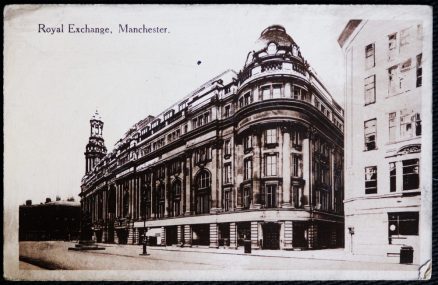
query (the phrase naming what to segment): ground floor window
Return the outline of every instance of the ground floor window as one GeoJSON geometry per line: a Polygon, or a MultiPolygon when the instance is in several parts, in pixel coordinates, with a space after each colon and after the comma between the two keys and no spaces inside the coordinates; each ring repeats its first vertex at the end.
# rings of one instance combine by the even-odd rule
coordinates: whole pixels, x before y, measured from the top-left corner
{"type": "Polygon", "coordinates": [[[418,235],[419,225],[419,212],[395,212],[391,213],[388,213],[388,229],[389,243],[391,244],[393,238],[398,238],[399,236],[410,235],[418,235]]]}
{"type": "Polygon", "coordinates": [[[403,160],[403,190],[411,190],[418,189],[419,187],[419,159],[410,159],[408,160],[403,160]]]}

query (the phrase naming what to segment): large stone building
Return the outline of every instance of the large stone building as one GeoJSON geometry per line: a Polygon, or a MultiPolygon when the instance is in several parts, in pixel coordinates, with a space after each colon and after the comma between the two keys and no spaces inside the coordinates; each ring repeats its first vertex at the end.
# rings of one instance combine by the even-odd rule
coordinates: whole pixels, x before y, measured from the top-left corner
{"type": "Polygon", "coordinates": [[[371,255],[379,256],[384,260],[398,262],[401,246],[412,246],[414,250],[414,262],[418,262],[419,245],[419,227],[422,182],[420,178],[422,123],[421,105],[423,93],[422,89],[423,35],[421,22],[397,21],[370,21],[352,20],[347,24],[338,41],[345,53],[346,80],[345,107],[345,172],[345,202],[346,250],[354,254],[371,255]]]}
{"type": "Polygon", "coordinates": [[[239,73],[229,70],[212,79],[156,117],[149,116],[132,127],[116,145],[113,151],[107,154],[101,138],[103,124],[96,114],[91,121],[92,135],[86,151],[87,166],[80,193],[83,210],[91,213],[95,236],[98,241],[122,243],[139,243],[144,233],[144,216],[149,235],[155,236],[158,243],[169,245],[197,246],[202,245],[213,247],[224,246],[235,248],[246,238],[250,239],[254,249],[310,249],[343,246],[343,110],[334,100],[303,57],[298,46],[282,26],[270,26],[262,32],[252,51],[248,53],[243,69],[239,73]]]}

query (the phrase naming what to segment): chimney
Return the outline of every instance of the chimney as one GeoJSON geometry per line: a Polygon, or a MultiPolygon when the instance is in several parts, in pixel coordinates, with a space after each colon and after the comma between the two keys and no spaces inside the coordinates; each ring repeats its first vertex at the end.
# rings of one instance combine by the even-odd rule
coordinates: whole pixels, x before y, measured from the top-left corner
{"type": "Polygon", "coordinates": [[[51,198],[46,198],[45,204],[46,203],[50,203],[51,202],[51,198]]]}
{"type": "Polygon", "coordinates": [[[26,206],[28,206],[32,205],[32,200],[26,200],[26,206]]]}

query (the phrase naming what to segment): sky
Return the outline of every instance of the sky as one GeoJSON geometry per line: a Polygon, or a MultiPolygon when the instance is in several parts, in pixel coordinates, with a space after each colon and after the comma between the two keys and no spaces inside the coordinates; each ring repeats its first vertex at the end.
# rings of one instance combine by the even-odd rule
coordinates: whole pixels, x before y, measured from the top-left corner
{"type": "Polygon", "coordinates": [[[59,196],[63,199],[73,196],[78,200],[81,179],[85,171],[84,153],[90,132],[89,120],[97,108],[104,122],[103,136],[108,150],[112,150],[115,144],[131,126],[148,115],[156,115],[213,77],[228,69],[240,70],[263,29],[274,24],[281,24],[300,47],[302,54],[317,73],[337,102],[343,105],[343,57],[337,39],[350,18],[359,18],[371,14],[365,9],[352,9],[348,6],[263,6],[259,5],[193,6],[111,6],[87,5],[75,6],[44,5],[15,7],[5,11],[5,40],[4,55],[5,83],[4,87],[5,191],[13,203],[22,204],[29,198],[35,203],[59,196]],[[118,24],[167,28],[168,34],[118,34],[118,24]],[[112,34],[70,34],[66,32],[68,24],[108,27],[112,30],[112,34]],[[49,27],[59,27],[64,24],[64,33],[51,34],[38,32],[39,23],[49,27]]]}

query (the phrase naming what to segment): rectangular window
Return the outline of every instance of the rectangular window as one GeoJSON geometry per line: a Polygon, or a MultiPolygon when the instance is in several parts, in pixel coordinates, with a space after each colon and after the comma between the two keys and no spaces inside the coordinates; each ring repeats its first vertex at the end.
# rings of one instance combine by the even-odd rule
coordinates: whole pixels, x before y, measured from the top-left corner
{"type": "Polygon", "coordinates": [[[196,118],[192,120],[192,129],[195,129],[197,126],[197,118],[196,118]]]}
{"type": "Polygon", "coordinates": [[[276,129],[270,129],[265,131],[267,132],[265,133],[266,137],[266,143],[269,144],[276,144],[277,142],[277,134],[276,129]]]}
{"type": "Polygon", "coordinates": [[[410,42],[410,28],[409,28],[402,30],[400,33],[400,52],[402,52],[406,49],[410,42]]]}
{"type": "Polygon", "coordinates": [[[400,90],[400,77],[398,71],[398,65],[397,65],[390,67],[388,70],[389,85],[388,86],[388,94],[391,95],[398,94],[400,90]]]}
{"type": "Polygon", "coordinates": [[[375,44],[373,43],[368,45],[365,48],[365,62],[366,70],[375,66],[375,53],[374,48],[375,50],[375,44]]]}
{"type": "Polygon", "coordinates": [[[395,58],[395,57],[397,53],[397,33],[395,33],[388,36],[388,59],[389,61],[395,58]]]}
{"type": "Polygon", "coordinates": [[[280,98],[282,97],[281,94],[282,85],[278,84],[274,84],[276,85],[273,85],[273,98],[280,98]]]}
{"type": "Polygon", "coordinates": [[[410,160],[405,160],[401,163],[403,163],[403,190],[414,190],[419,188],[419,159],[408,159],[410,160]]]}
{"type": "Polygon", "coordinates": [[[276,185],[268,185],[270,184],[266,185],[266,195],[265,204],[266,208],[275,208],[276,206],[276,185]]]}
{"type": "Polygon", "coordinates": [[[224,152],[225,156],[230,156],[231,154],[231,142],[232,141],[228,140],[226,142],[225,140],[224,147],[224,152]]]}
{"type": "Polygon", "coordinates": [[[230,105],[226,105],[224,108],[224,118],[228,118],[230,115],[230,105]]]}
{"type": "Polygon", "coordinates": [[[394,236],[407,235],[418,235],[419,231],[419,212],[396,212],[394,213],[388,213],[388,235],[390,238],[394,236]]]}
{"type": "Polygon", "coordinates": [[[252,178],[252,160],[250,159],[246,159],[244,162],[244,180],[247,180],[252,178]]]}
{"type": "Polygon", "coordinates": [[[365,194],[376,194],[377,192],[377,166],[373,166],[369,167],[365,167],[365,194]]]}
{"type": "Polygon", "coordinates": [[[422,85],[422,54],[420,54],[416,56],[416,87],[421,87],[422,85]]]}
{"type": "Polygon", "coordinates": [[[390,164],[389,162],[390,170],[390,192],[396,192],[396,164],[395,162],[391,162],[390,164]]]}
{"type": "Polygon", "coordinates": [[[389,142],[394,142],[396,139],[396,112],[391,112],[393,113],[389,113],[389,142]]]}
{"type": "Polygon", "coordinates": [[[225,190],[224,195],[224,209],[225,211],[229,211],[231,207],[231,191],[229,190],[225,190]]]}
{"type": "Polygon", "coordinates": [[[302,159],[301,155],[297,154],[293,154],[292,157],[292,176],[295,177],[302,177],[302,159]]]}
{"type": "Polygon", "coordinates": [[[178,105],[178,110],[181,111],[186,108],[187,104],[187,101],[185,101],[181,103],[178,105]]]}
{"type": "Polygon", "coordinates": [[[261,93],[260,98],[261,96],[260,100],[264,100],[269,99],[271,98],[270,93],[270,86],[264,86],[266,87],[262,87],[261,90],[260,95],[261,93]]]}
{"type": "Polygon", "coordinates": [[[295,85],[293,87],[292,98],[298,100],[302,99],[301,98],[301,88],[295,85]]]}
{"type": "Polygon", "coordinates": [[[207,124],[210,120],[210,113],[208,112],[204,114],[204,124],[207,124]]]}
{"type": "Polygon", "coordinates": [[[375,95],[375,75],[373,75],[366,78],[365,79],[364,88],[365,86],[365,105],[375,103],[376,98],[375,95]]]}
{"type": "Polygon", "coordinates": [[[376,119],[372,119],[367,121],[365,121],[364,124],[365,146],[365,150],[367,151],[376,149],[376,119]]]}
{"type": "Polygon", "coordinates": [[[224,173],[225,183],[231,183],[232,181],[232,177],[231,164],[225,164],[224,167],[224,173]]]}
{"type": "Polygon", "coordinates": [[[174,110],[171,110],[167,112],[164,114],[164,120],[168,120],[169,119],[173,116],[174,112],[174,110]]]}
{"type": "Polygon", "coordinates": [[[276,176],[277,174],[277,156],[275,155],[267,155],[265,158],[265,166],[266,172],[265,170],[266,176],[276,176]]]}
{"type": "Polygon", "coordinates": [[[246,151],[250,151],[248,150],[252,149],[252,135],[249,135],[245,137],[244,140],[244,150],[246,151]]]}
{"type": "Polygon", "coordinates": [[[242,96],[239,100],[239,106],[241,109],[244,105],[243,102],[243,98],[242,96]]]}
{"type": "Polygon", "coordinates": [[[251,197],[251,189],[248,187],[244,187],[243,190],[243,205],[242,205],[244,209],[249,209],[250,205],[251,197]]]}

